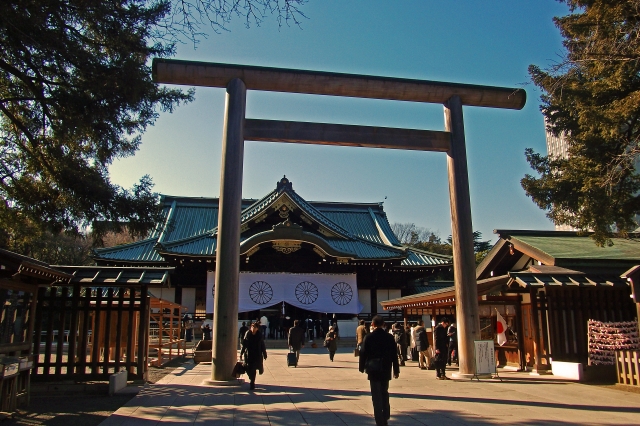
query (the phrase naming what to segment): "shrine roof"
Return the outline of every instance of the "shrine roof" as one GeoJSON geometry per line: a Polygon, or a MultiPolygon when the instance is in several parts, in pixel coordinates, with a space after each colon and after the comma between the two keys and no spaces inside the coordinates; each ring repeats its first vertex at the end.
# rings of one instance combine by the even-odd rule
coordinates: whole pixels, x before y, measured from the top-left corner
{"type": "MultiPolygon", "coordinates": [[[[314,237],[327,245],[329,251],[336,251],[333,255],[361,259],[403,259],[403,266],[437,266],[451,262],[449,257],[424,252],[408,250],[401,245],[391,228],[382,203],[308,202],[294,191],[290,182],[284,177],[272,191],[260,199],[242,199],[241,223],[243,227],[241,244],[264,230],[257,225],[265,215],[278,214],[277,207],[285,205],[296,212],[296,221],[306,226],[306,232],[314,232],[314,237]]],[[[181,197],[162,195],[161,199],[163,218],[148,239],[136,242],[108,248],[96,249],[94,253],[97,260],[137,263],[166,263],[164,255],[170,254],[182,256],[214,257],[217,246],[217,234],[219,198],[181,197]]]]}

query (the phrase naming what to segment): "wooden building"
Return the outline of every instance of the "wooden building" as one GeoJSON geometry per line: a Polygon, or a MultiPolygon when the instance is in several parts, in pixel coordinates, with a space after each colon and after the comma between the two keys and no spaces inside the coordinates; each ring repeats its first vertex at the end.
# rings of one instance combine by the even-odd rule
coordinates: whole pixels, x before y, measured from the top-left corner
{"type": "MultiPolygon", "coordinates": [[[[283,309],[297,317],[312,312],[332,312],[327,305],[313,306],[314,296],[319,302],[324,294],[331,295],[338,306],[346,301],[345,297],[353,298],[362,307],[334,311],[367,316],[383,311],[377,302],[407,294],[414,281],[423,280],[451,266],[451,257],[407,248],[402,246],[392,231],[381,203],[309,202],[294,191],[291,183],[286,177],[278,182],[275,189],[260,199],[243,199],[241,221],[241,283],[246,274],[272,274],[251,283],[260,282],[258,292],[264,287],[267,297],[261,293],[252,306],[261,308],[242,314],[249,317],[283,309]],[[348,276],[357,288],[345,288],[345,279],[329,288],[328,281],[317,285],[313,281],[321,276],[348,276]],[[299,277],[306,276],[290,295],[276,296],[278,282],[293,282],[299,277]]],[[[133,243],[96,250],[94,258],[98,265],[176,267],[171,274],[172,288],[164,288],[158,296],[185,306],[199,317],[212,313],[212,306],[205,305],[212,297],[217,241],[218,199],[163,196],[161,200],[164,214],[161,222],[149,238],[133,243]]],[[[289,291],[289,284],[283,285],[283,292],[289,291]]]]}
{"type": "MultiPolygon", "coordinates": [[[[496,312],[500,312],[508,324],[507,343],[501,347],[496,344],[500,364],[541,371],[550,369],[551,360],[587,363],[587,320],[592,319],[602,321],[629,321],[637,317],[628,282],[620,276],[631,267],[640,263],[640,243],[636,234],[626,238],[614,238],[612,246],[598,247],[588,235],[579,235],[575,232],[496,230],[499,239],[482,263],[477,267],[478,297],[480,308],[480,324],[482,339],[495,339],[496,312]]],[[[453,287],[442,289],[433,289],[420,294],[381,302],[386,310],[402,309],[406,315],[431,315],[436,317],[447,314],[455,319],[455,292],[453,287]]]]}

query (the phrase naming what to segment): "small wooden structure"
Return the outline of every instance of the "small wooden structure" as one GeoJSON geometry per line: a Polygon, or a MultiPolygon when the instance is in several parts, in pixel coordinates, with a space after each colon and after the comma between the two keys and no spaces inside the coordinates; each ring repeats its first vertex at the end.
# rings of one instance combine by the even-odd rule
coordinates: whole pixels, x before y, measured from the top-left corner
{"type": "Polygon", "coordinates": [[[183,334],[184,329],[182,321],[182,313],[186,311],[186,307],[176,303],[153,297],[151,297],[150,306],[149,341],[149,350],[155,352],[157,358],[150,357],[150,363],[155,366],[159,367],[169,362],[174,358],[186,355],[186,343],[183,334]]]}
{"type": "Polygon", "coordinates": [[[14,412],[19,403],[27,405],[29,401],[31,374],[33,359],[32,350],[38,292],[38,287],[67,283],[72,276],[51,268],[47,264],[28,257],[0,249],[0,411],[7,412],[14,412]]]}

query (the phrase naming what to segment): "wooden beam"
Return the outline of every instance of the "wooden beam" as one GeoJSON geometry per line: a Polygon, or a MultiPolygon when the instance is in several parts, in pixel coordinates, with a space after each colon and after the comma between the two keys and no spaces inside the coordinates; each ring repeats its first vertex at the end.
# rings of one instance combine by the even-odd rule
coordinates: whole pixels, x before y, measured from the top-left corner
{"type": "Polygon", "coordinates": [[[245,140],[254,141],[279,142],[324,145],[364,147],[445,152],[450,149],[450,133],[442,131],[419,130],[364,126],[300,122],[249,119],[245,119],[244,136],[245,140]]]}
{"type": "Polygon", "coordinates": [[[526,102],[526,92],[522,89],[409,79],[337,73],[215,63],[164,59],[154,58],[152,69],[153,80],[157,83],[225,88],[233,78],[239,78],[244,82],[248,90],[254,90],[382,99],[443,104],[453,96],[459,96],[463,105],[512,109],[521,110],[526,102]]]}

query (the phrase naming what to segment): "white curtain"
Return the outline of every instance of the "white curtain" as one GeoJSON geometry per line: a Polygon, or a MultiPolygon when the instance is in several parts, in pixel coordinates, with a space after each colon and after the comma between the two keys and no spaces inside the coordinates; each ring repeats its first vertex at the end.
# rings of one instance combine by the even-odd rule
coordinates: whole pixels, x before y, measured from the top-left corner
{"type": "MultiPolygon", "coordinates": [[[[359,302],[356,280],[356,274],[301,274],[279,273],[257,273],[245,272],[240,274],[239,285],[239,312],[253,311],[272,306],[283,301],[291,305],[310,311],[329,313],[340,313],[357,314],[362,310],[362,306],[359,302]]],[[[208,274],[207,279],[207,312],[213,312],[213,300],[211,296],[213,287],[213,280],[208,274]]]]}

